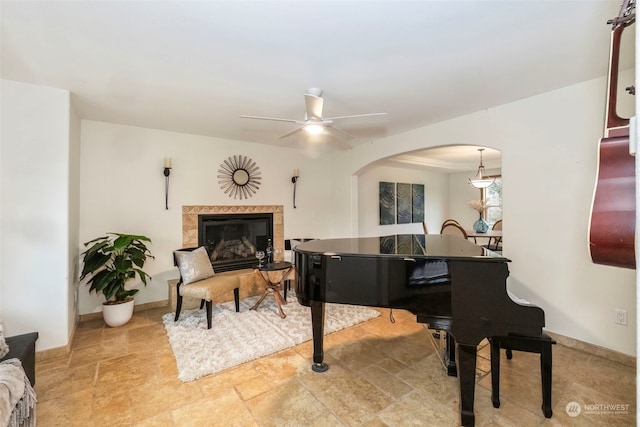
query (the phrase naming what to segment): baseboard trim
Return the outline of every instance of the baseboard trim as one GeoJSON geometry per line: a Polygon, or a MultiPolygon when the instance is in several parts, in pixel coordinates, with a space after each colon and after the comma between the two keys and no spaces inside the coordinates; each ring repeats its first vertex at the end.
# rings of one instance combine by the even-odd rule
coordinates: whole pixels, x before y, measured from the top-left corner
{"type": "Polygon", "coordinates": [[[557,343],[569,348],[574,349],[622,364],[636,369],[636,361],[637,357],[629,355],[616,351],[568,337],[552,332],[545,330],[545,333],[551,336],[557,343]]]}
{"type": "MultiPolygon", "coordinates": [[[[169,306],[169,300],[159,300],[161,301],[148,302],[150,303],[136,304],[134,307],[134,313],[139,312],[145,311],[151,309],[160,308],[169,306]]],[[[102,319],[102,311],[98,312],[89,313],[85,314],[81,314],[79,317],[79,323],[96,320],[102,319]]]]}
{"type": "MultiPolygon", "coordinates": [[[[71,351],[71,345],[77,328],[74,327],[68,344],[64,346],[38,351],[36,351],[36,361],[45,361],[60,357],[66,357],[71,351]]],[[[168,300],[163,300],[136,305],[134,307],[134,312],[139,312],[152,309],[166,307],[170,306],[168,300]]],[[[91,313],[79,315],[79,323],[96,320],[102,320],[102,312],[97,312],[95,313],[91,313]]]]}
{"type": "MultiPolygon", "coordinates": [[[[545,330],[557,343],[566,347],[571,348],[631,367],[636,369],[636,357],[616,351],[568,337],[556,333],[545,330]]],[[[69,354],[71,349],[71,344],[76,328],[74,328],[71,339],[68,345],[36,352],[36,361],[41,360],[64,356],[69,354]]],[[[160,308],[169,306],[169,300],[163,300],[136,305],[133,312],[139,312],[151,309],[160,308]]],[[[103,318],[102,317],[102,312],[90,313],[79,316],[79,323],[103,318]]]]}

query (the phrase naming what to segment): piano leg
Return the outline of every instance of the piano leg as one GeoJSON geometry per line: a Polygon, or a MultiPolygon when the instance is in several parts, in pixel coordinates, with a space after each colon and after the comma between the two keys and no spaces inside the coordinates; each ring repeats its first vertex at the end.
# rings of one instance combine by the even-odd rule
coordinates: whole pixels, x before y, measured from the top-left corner
{"type": "Polygon", "coordinates": [[[474,411],[475,373],[476,369],[476,359],[477,347],[474,345],[465,345],[457,344],[456,356],[460,389],[460,400],[461,422],[462,426],[474,426],[475,422],[474,411]]]}
{"type": "Polygon", "coordinates": [[[311,310],[312,322],[313,344],[314,348],[312,370],[315,372],[324,372],[328,370],[328,365],[322,362],[324,357],[323,348],[324,324],[324,314],[325,310],[324,302],[312,301],[310,306],[311,310]]]}
{"type": "Polygon", "coordinates": [[[447,374],[454,377],[457,376],[457,371],[455,359],[456,359],[455,346],[455,341],[450,333],[446,333],[446,364],[447,374]]]}

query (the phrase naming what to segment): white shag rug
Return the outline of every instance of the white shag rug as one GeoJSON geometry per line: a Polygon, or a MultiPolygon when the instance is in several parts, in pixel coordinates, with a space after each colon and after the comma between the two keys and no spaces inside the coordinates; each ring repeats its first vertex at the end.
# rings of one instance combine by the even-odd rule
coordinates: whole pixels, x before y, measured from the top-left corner
{"type": "MultiPolygon", "coordinates": [[[[256,310],[250,310],[260,296],[249,297],[240,301],[240,312],[235,312],[235,302],[213,305],[211,329],[207,329],[206,310],[183,310],[178,321],[174,322],[175,313],[164,314],[162,318],[176,361],[180,380],[187,382],[296,345],[312,339],[311,313],[310,308],[300,305],[294,295],[288,293],[287,305],[282,306],[287,318],[280,318],[273,296],[268,296],[256,310]]],[[[324,332],[328,334],[379,316],[380,312],[367,307],[338,304],[326,304],[324,332]]]]}

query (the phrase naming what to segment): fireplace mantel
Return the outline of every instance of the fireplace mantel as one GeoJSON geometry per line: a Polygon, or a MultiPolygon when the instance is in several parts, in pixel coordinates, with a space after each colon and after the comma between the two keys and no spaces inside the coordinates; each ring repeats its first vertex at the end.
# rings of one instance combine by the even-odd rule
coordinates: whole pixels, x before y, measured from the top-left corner
{"type": "Polygon", "coordinates": [[[284,210],[283,205],[224,205],[214,206],[194,205],[182,206],[182,247],[185,248],[198,246],[198,215],[205,214],[230,214],[273,213],[273,242],[274,248],[280,248],[284,249],[284,218],[283,214],[284,210]]]}

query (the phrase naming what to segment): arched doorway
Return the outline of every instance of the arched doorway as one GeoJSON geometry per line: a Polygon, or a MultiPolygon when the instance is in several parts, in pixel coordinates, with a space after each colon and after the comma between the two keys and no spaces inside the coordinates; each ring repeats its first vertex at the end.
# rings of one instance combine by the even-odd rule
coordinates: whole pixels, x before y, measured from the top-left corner
{"type": "MultiPolygon", "coordinates": [[[[480,190],[469,185],[468,179],[476,174],[480,160],[479,148],[486,148],[483,152],[483,164],[487,175],[502,177],[501,150],[473,145],[446,145],[398,154],[372,162],[358,171],[358,235],[363,236],[414,233],[423,233],[422,221],[380,225],[380,183],[424,184],[424,220],[430,233],[439,233],[441,223],[448,218],[455,218],[466,227],[471,228],[479,214],[468,206],[467,201],[485,198],[496,191],[480,190]]],[[[486,214],[491,216],[491,224],[501,218],[501,204],[494,201],[495,208],[486,214]]],[[[498,191],[501,198],[501,178],[498,191]]]]}

